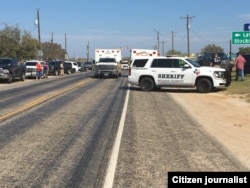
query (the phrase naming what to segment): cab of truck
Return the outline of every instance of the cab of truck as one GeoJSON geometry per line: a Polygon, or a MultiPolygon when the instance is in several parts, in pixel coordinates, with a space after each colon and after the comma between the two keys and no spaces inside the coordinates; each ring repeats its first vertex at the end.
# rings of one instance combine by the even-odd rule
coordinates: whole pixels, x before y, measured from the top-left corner
{"type": "Polygon", "coordinates": [[[14,58],[0,58],[0,79],[9,81],[7,82],[11,84],[14,79],[18,79],[22,81],[24,81],[26,77],[25,75],[26,73],[26,67],[23,63],[18,61],[18,59],[14,58]]]}

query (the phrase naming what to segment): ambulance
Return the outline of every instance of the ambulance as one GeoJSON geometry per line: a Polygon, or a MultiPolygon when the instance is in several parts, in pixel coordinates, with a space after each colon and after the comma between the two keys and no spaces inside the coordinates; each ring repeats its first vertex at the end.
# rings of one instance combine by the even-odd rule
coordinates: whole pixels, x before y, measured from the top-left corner
{"type": "Polygon", "coordinates": [[[120,75],[121,77],[121,66],[122,54],[121,49],[95,49],[95,77],[113,77],[118,78],[120,75]]]}
{"type": "Polygon", "coordinates": [[[159,56],[159,54],[157,50],[147,49],[131,49],[131,54],[130,56],[131,62],[138,57],[155,57],[159,56]]]}

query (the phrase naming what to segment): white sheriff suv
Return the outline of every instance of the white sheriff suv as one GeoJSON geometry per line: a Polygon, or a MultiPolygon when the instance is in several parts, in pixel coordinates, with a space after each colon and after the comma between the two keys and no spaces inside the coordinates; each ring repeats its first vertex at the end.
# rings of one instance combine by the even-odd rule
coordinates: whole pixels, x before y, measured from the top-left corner
{"type": "Polygon", "coordinates": [[[209,67],[201,66],[197,63],[187,58],[183,57],[177,57],[173,56],[169,57],[157,56],[159,57],[143,57],[137,58],[133,60],[129,69],[128,82],[132,85],[140,86],[141,89],[145,91],[150,91],[158,88],[165,87],[169,87],[186,88],[184,87],[196,88],[198,92],[203,93],[207,93],[211,91],[216,88],[225,88],[229,86],[231,82],[231,72],[230,72],[223,68],[213,67],[209,67]]]}

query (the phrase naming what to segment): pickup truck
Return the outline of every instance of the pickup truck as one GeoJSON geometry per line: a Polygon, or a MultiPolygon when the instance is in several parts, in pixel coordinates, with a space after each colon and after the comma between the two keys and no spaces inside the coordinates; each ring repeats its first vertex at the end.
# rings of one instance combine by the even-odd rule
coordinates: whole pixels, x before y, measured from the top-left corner
{"type": "Polygon", "coordinates": [[[19,63],[19,61],[15,58],[0,58],[0,80],[7,80],[8,83],[13,83],[11,82],[15,79],[18,79],[22,81],[24,81],[26,77],[25,75],[26,73],[26,67],[23,63],[19,63]]]}

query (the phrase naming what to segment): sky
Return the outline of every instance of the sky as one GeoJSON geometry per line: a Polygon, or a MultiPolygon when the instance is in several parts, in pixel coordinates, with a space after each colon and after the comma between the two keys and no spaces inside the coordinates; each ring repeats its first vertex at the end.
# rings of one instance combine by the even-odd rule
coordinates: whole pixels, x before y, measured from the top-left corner
{"type": "MultiPolygon", "coordinates": [[[[37,12],[39,12],[41,42],[49,42],[53,38],[54,43],[60,44],[67,51],[70,58],[79,58],[86,57],[87,47],[89,42],[89,50],[90,58],[94,58],[94,50],[100,48],[110,49],[115,48],[121,48],[123,57],[129,57],[130,49],[153,49],[158,46],[157,33],[159,33],[159,50],[161,55],[172,49],[184,53],[188,53],[188,48],[187,19],[189,22],[189,53],[198,53],[207,45],[212,44],[222,47],[227,54],[230,50],[230,43],[232,32],[239,31],[243,31],[244,24],[250,23],[250,0],[227,1],[219,0],[104,0],[22,0],[0,0],[1,4],[0,19],[0,30],[7,24],[10,26],[18,26],[21,30],[30,32],[33,37],[38,39],[38,27],[35,23],[37,16],[37,12]]],[[[232,52],[237,52],[240,47],[247,47],[249,46],[232,45],[232,52]]]]}

